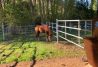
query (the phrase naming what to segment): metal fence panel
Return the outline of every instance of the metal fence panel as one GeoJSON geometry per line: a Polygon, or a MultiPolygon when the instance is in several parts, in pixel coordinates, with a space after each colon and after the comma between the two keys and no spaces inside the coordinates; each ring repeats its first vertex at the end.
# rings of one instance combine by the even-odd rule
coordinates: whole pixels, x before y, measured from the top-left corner
{"type": "Polygon", "coordinates": [[[55,37],[57,38],[57,43],[59,40],[59,38],[61,38],[68,41],[69,42],[74,44],[82,48],[84,47],[83,44],[83,37],[88,36],[92,36],[92,20],[56,20],[56,22],[57,23],[52,23],[51,27],[53,28],[51,29],[55,28],[55,26],[56,24],[56,30],[57,31],[52,30],[56,33],[55,37]],[[54,24],[55,24],[54,26],[53,24],[54,24]]]}

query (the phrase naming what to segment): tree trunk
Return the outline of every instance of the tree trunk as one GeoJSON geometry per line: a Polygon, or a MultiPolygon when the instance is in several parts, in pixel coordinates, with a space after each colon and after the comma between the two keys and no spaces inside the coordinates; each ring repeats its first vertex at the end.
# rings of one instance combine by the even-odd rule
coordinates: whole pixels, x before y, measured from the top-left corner
{"type": "Polygon", "coordinates": [[[39,11],[41,18],[42,22],[43,21],[43,17],[42,8],[42,0],[39,0],[39,5],[40,13],[39,11]]]}
{"type": "Polygon", "coordinates": [[[1,8],[4,9],[4,0],[0,0],[1,8]]]}
{"type": "Polygon", "coordinates": [[[49,0],[46,0],[46,20],[49,21],[49,0]]]}
{"type": "Polygon", "coordinates": [[[0,10],[2,6],[2,4],[1,0],[0,1],[0,10]]]}
{"type": "Polygon", "coordinates": [[[44,2],[46,1],[42,0],[42,16],[43,20],[42,21],[44,22],[46,18],[45,17],[45,3],[44,2]]]}
{"type": "Polygon", "coordinates": [[[33,10],[34,12],[34,7],[33,2],[35,1],[31,0],[29,2],[31,3],[29,3],[31,11],[31,15],[34,15],[33,10]]]}
{"type": "Polygon", "coordinates": [[[96,5],[97,9],[97,18],[98,16],[98,0],[97,1],[97,7],[96,5]]]}

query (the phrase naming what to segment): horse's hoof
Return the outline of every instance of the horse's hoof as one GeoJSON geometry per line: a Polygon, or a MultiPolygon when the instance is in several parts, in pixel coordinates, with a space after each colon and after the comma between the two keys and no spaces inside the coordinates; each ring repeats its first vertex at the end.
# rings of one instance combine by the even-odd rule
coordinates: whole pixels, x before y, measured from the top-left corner
{"type": "Polygon", "coordinates": [[[49,42],[51,42],[51,40],[46,41],[49,42]]]}

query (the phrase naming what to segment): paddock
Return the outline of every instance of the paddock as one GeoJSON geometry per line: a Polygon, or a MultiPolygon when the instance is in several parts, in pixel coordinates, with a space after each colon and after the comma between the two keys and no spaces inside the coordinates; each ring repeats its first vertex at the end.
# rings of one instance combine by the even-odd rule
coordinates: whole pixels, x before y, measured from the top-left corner
{"type": "Polygon", "coordinates": [[[29,66],[26,67],[33,67],[33,66],[37,67],[41,67],[41,66],[46,67],[44,66],[48,67],[47,64],[48,63],[52,64],[50,66],[54,64],[50,63],[51,62],[55,61],[54,63],[56,67],[59,65],[58,67],[67,67],[65,66],[72,67],[81,67],[85,66],[85,62],[82,61],[82,57],[86,57],[85,51],[81,48],[84,48],[83,43],[83,37],[88,36],[92,36],[92,20],[58,20],[57,18],[56,22],[46,22],[46,24],[48,24],[52,30],[53,34],[52,38],[52,42],[45,42],[45,36],[43,32],[40,36],[40,41],[37,41],[35,37],[34,26],[35,25],[30,25],[18,26],[11,28],[10,28],[5,24],[1,24],[0,29],[1,38],[0,45],[0,64],[6,66],[4,65],[13,66],[17,66],[15,67],[21,66],[22,63],[20,62],[23,62],[23,64],[27,64],[27,62],[29,66]],[[77,64],[71,61],[78,61],[77,64]],[[13,36],[11,33],[9,32],[13,32],[13,36]],[[72,64],[67,62],[72,62],[72,64]],[[40,64],[43,62],[45,64],[40,64]],[[65,63],[60,63],[62,62],[66,62],[65,63]],[[23,61],[27,61],[26,63],[23,61]],[[61,62],[57,62],[57,61],[61,61],[61,62]],[[47,61],[47,63],[44,62],[47,61]],[[64,61],[65,60],[66,60],[68,61],[64,61]],[[40,66],[38,66],[39,64],[40,66]],[[12,64],[9,64],[10,63],[12,64]]]}
{"type": "Polygon", "coordinates": [[[9,41],[0,43],[0,67],[8,67],[12,66],[17,67],[24,67],[24,64],[27,67],[51,67],[49,66],[54,67],[54,66],[58,67],[62,67],[66,66],[71,67],[73,66],[74,67],[79,67],[77,66],[81,67],[85,66],[85,62],[82,61],[82,57],[86,56],[85,53],[86,52],[82,49],[70,43],[66,42],[62,42],[62,44],[60,43],[57,44],[56,41],[48,42],[43,41],[46,39],[42,38],[44,39],[40,41],[36,41],[36,39],[34,42],[33,38],[29,38],[21,37],[17,39],[12,40],[14,41],[9,41]],[[73,62],[72,61],[78,61],[74,63],[73,62]],[[72,63],[70,63],[68,62],[72,62],[72,63]],[[74,64],[74,66],[73,65],[71,64],[74,64]]]}

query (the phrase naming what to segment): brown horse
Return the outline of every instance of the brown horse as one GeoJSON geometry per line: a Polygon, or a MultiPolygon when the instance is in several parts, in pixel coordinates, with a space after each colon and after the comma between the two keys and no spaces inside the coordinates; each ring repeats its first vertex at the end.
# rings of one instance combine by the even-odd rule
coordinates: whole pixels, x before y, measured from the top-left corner
{"type": "Polygon", "coordinates": [[[46,35],[46,41],[51,41],[51,36],[52,34],[50,29],[48,25],[36,25],[35,27],[36,37],[39,41],[39,37],[40,33],[44,32],[46,35]]]}

